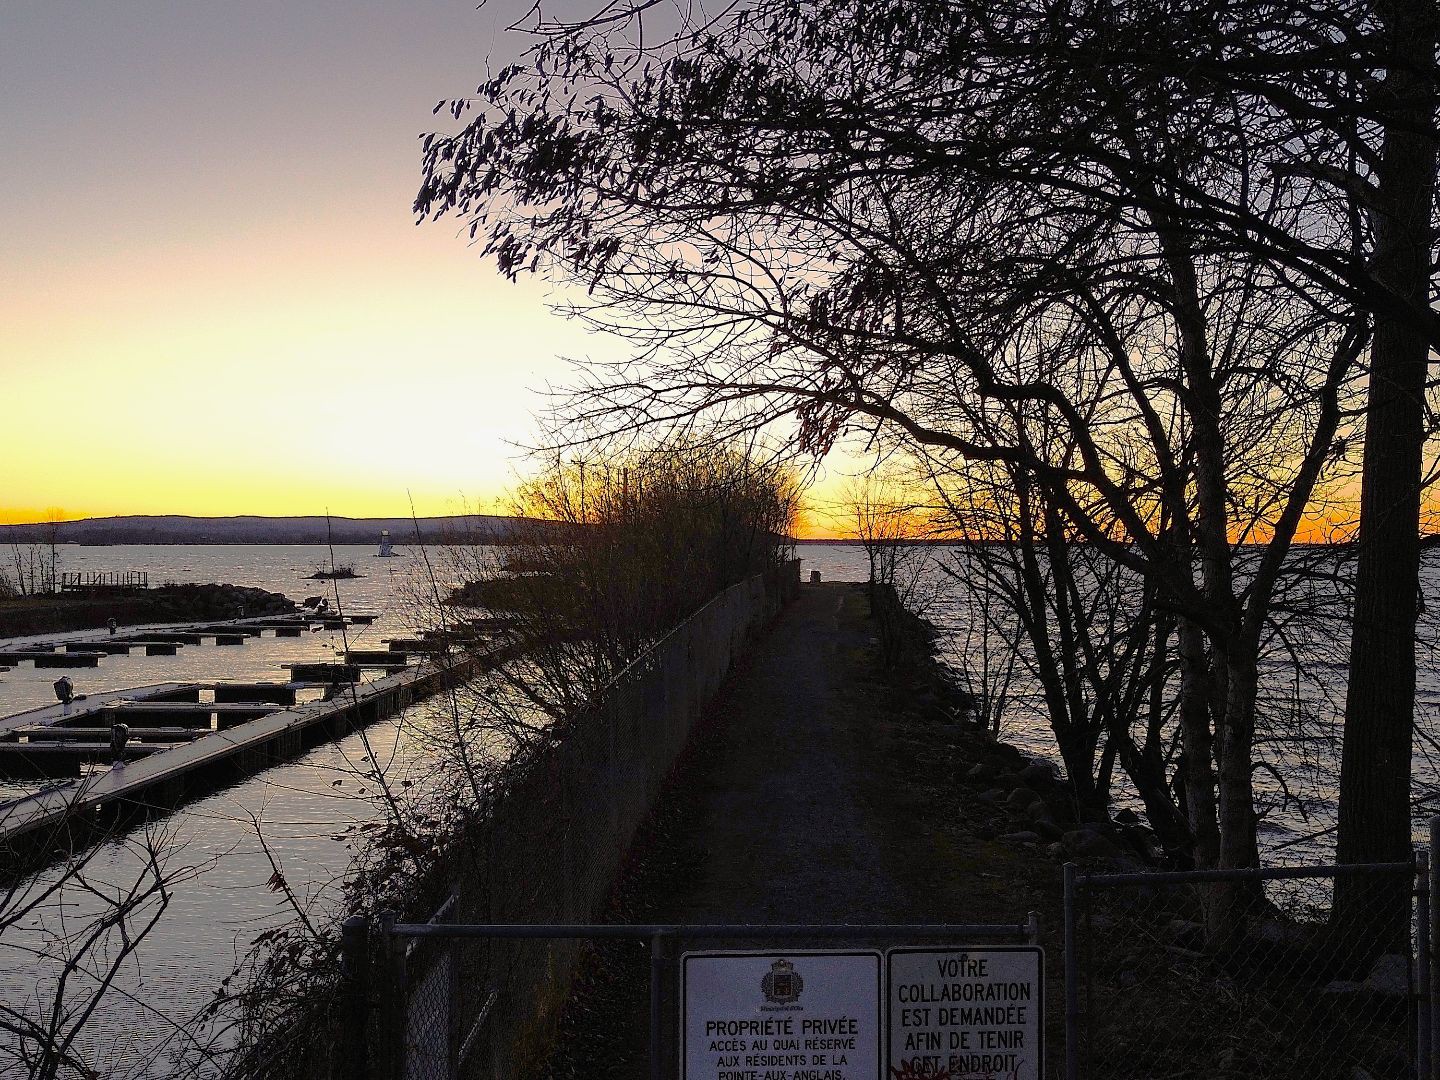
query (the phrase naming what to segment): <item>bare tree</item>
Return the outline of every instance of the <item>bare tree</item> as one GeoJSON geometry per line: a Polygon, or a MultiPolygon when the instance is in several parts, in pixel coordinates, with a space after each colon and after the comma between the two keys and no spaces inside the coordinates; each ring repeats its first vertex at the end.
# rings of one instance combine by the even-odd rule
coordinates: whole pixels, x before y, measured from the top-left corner
{"type": "MultiPolygon", "coordinates": [[[[7,872],[0,887],[0,952],[7,954],[10,968],[35,972],[31,993],[0,1000],[0,1073],[39,1080],[96,1076],[103,1067],[104,1046],[96,1046],[93,1022],[124,996],[117,978],[167,911],[175,885],[204,869],[177,863],[165,830],[145,827],[121,839],[131,870],[116,878],[117,859],[96,859],[97,846],[89,844],[55,864],[37,867],[32,859],[7,859],[7,872]]],[[[65,843],[77,823],[68,816],[55,826],[44,851],[65,843]]],[[[79,835],[88,835],[82,821],[79,835]]]]}
{"type": "MultiPolygon", "coordinates": [[[[1366,102],[1376,119],[1364,164],[1352,166],[1344,179],[1360,187],[1374,232],[1364,281],[1382,296],[1375,308],[1375,338],[1371,353],[1355,604],[1346,704],[1337,859],[1346,862],[1402,860],[1410,854],[1412,729],[1415,717],[1415,639],[1419,582],[1419,527],[1423,447],[1426,431],[1423,400],[1431,354],[1438,344],[1432,309],[1435,234],[1433,224],[1437,158],[1436,121],[1440,98],[1434,57],[1440,40],[1440,16],[1430,0],[1377,3],[1376,83],[1366,102]]],[[[1341,879],[1336,884],[1335,919],[1338,928],[1389,948],[1400,948],[1409,935],[1408,894],[1399,884],[1341,879]]]]}
{"type": "Polygon", "coordinates": [[[913,635],[914,617],[924,617],[935,601],[935,577],[929,572],[933,561],[926,541],[933,538],[925,507],[902,477],[893,470],[888,474],[873,471],[851,483],[846,499],[854,521],[854,533],[866,554],[869,568],[867,585],[872,615],[876,619],[883,663],[888,667],[900,662],[913,635]]]}
{"type": "MultiPolygon", "coordinates": [[[[1359,437],[1348,420],[1375,318],[1393,320],[1423,352],[1437,330],[1416,292],[1385,285],[1366,258],[1390,244],[1374,213],[1389,138],[1430,140],[1429,63],[1393,51],[1392,17],[1360,2],[1317,9],[1267,3],[1155,9],[1120,3],[1057,11],[1051,5],[776,3],[731,8],[715,19],[681,10],[659,21],[652,5],[569,24],[537,17],[531,58],[480,86],[474,120],[459,134],[428,136],[421,213],[462,213],[508,275],[544,267],[590,287],[582,316],[633,336],[638,360],[587,383],[578,419],[626,426],[684,421],[700,412],[790,424],[799,449],[822,451],[855,427],[883,429],[927,451],[1022,469],[1079,536],[1153,584],[1159,603],[1176,614],[1190,810],[1201,865],[1248,866],[1257,860],[1252,772],[1258,654],[1275,588],[1309,503],[1359,437]],[[1234,550],[1240,537],[1266,548],[1243,587],[1237,580],[1234,550]],[[1026,424],[1043,420],[1064,434],[1050,449],[1025,441],[1026,424]],[[1405,68],[1412,93],[1376,92],[1383,73],[1405,68]]],[[[1419,483],[1403,454],[1376,468],[1412,491],[1419,483]]],[[[1428,253],[1428,215],[1397,230],[1428,253]]],[[[1387,573],[1414,598],[1414,569],[1402,558],[1387,573]]],[[[1390,746],[1390,777],[1404,789],[1409,759],[1390,746]]],[[[1376,586],[1361,572],[1359,609],[1376,586]]],[[[1434,172],[1419,155],[1414,183],[1434,172]]],[[[1370,355],[1383,369],[1388,337],[1370,355]]]]}

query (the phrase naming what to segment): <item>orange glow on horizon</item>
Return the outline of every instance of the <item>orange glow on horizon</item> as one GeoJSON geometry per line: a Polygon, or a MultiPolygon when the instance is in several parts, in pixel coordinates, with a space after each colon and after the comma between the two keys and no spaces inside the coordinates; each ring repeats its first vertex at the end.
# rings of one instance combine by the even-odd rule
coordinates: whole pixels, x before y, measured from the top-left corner
{"type": "MultiPolygon", "coordinates": [[[[213,503],[178,500],[143,506],[125,505],[102,509],[58,507],[0,507],[0,524],[36,524],[96,517],[137,515],[148,516],[175,515],[197,517],[257,516],[262,517],[312,516],[326,514],[353,518],[410,516],[411,506],[380,493],[359,488],[347,491],[328,484],[314,493],[277,501],[257,492],[252,503],[228,501],[244,487],[230,488],[213,503]]],[[[797,540],[859,540],[853,512],[816,499],[815,490],[796,516],[795,533],[797,540]]],[[[1326,544],[1352,540],[1356,521],[1356,508],[1332,506],[1328,515],[1306,517],[1296,531],[1296,544],[1326,544]]],[[[423,501],[417,498],[414,512],[422,517],[483,513],[508,514],[511,509],[502,496],[480,501],[440,493],[423,501]]],[[[918,514],[910,516],[904,535],[920,538],[929,536],[943,543],[945,536],[918,514]]],[[[1422,531],[1434,532],[1440,524],[1440,503],[1426,505],[1422,531]]],[[[1250,542],[1266,542],[1265,534],[1251,536],[1250,542]]]]}

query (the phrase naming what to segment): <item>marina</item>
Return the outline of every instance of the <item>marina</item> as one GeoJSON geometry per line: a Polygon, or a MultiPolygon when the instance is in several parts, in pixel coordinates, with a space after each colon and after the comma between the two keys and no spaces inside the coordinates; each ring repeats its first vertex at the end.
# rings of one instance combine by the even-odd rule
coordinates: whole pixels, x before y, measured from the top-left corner
{"type": "Polygon", "coordinates": [[[40,843],[49,849],[62,834],[67,844],[75,842],[74,825],[93,828],[114,822],[118,814],[138,806],[172,808],[195,794],[206,794],[229,781],[287,759],[323,742],[384,718],[484,666],[487,656],[482,652],[455,664],[416,666],[364,685],[352,684],[342,696],[287,705],[271,701],[218,701],[215,697],[277,697],[316,687],[313,683],[243,686],[183,684],[146,687],[68,712],[61,705],[4,719],[0,745],[0,773],[11,775],[76,776],[72,783],[46,788],[0,807],[0,847],[14,852],[40,843]],[[125,766],[79,775],[85,765],[109,759],[113,749],[108,735],[119,721],[129,726],[131,738],[122,749],[125,766]],[[116,812],[101,817],[93,811],[107,808],[116,812]]]}
{"type": "MultiPolygon", "coordinates": [[[[170,808],[397,712],[486,664],[486,648],[473,648],[460,659],[436,660],[447,639],[482,640],[473,627],[463,624],[366,648],[346,648],[333,660],[283,660],[275,665],[288,675],[277,681],[173,681],[74,697],[0,717],[0,780],[64,780],[0,803],[0,848],[12,859],[83,842],[77,831],[90,833],[111,826],[135,808],[170,808]]],[[[147,628],[119,633],[104,629],[0,643],[0,655],[8,665],[27,664],[35,668],[93,667],[119,656],[173,657],[189,645],[243,645],[267,635],[295,639],[309,632],[370,626],[379,617],[375,613],[333,614],[302,610],[294,615],[147,628]]]]}
{"type": "MultiPolygon", "coordinates": [[[[438,661],[450,639],[421,633],[432,624],[407,603],[414,560],[395,558],[365,564],[385,568],[359,579],[326,584],[327,616],[186,620],[64,633],[42,633],[0,640],[0,647],[60,653],[67,646],[105,653],[94,667],[53,671],[22,662],[0,676],[0,743],[33,738],[28,726],[48,729],[50,742],[101,742],[108,752],[69,776],[0,776],[0,830],[30,826],[13,838],[26,871],[13,879],[26,896],[60,888],[68,918],[101,914],[100,898],[66,882],[67,867],[80,863],[89,881],[126,890],[146,874],[149,844],[162,852],[170,897],[165,912],[118,978],[99,1015],[78,1035],[77,1052],[117,1077],[172,1075],[180,1056],[227,1044],[228,1013],[211,1022],[204,1009],[261,932],[290,924],[297,916],[286,895],[266,885],[278,868],[310,918],[327,923],[358,849],[359,830],[385,813],[365,775],[381,769],[394,790],[420,791],[430,770],[431,735],[451,713],[443,675],[427,676],[426,660],[438,661]],[[358,669],[359,683],[292,678],[288,663],[340,664],[347,649],[405,654],[393,676],[380,667],[358,669]],[[107,706],[129,710],[130,744],[167,746],[111,770],[107,706]],[[133,709],[167,705],[203,706],[214,722],[191,727],[172,717],[136,721],[133,709]],[[212,703],[264,707],[262,716],[223,727],[212,703]],[[77,695],[67,718],[51,687],[62,674],[73,679],[77,695]],[[179,644],[174,655],[148,655],[134,640],[179,644]],[[240,644],[212,649],[214,632],[241,634],[240,644]]],[[[313,546],[72,547],[64,552],[67,566],[98,570],[119,565],[148,570],[150,582],[229,582],[304,599],[321,590],[304,578],[321,554],[313,546]]],[[[5,932],[10,958],[0,965],[0,1001],[26,1001],[35,994],[36,968],[20,950],[51,950],[54,907],[44,907],[5,932]]],[[[371,559],[373,545],[336,548],[340,561],[371,559]]],[[[71,985],[93,985],[82,971],[71,985]]]]}

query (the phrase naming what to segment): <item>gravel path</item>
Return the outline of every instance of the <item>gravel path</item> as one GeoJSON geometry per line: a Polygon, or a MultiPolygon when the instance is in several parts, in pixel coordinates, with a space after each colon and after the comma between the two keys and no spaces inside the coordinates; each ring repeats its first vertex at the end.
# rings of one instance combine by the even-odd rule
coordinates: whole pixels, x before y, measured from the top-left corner
{"type": "Polygon", "coordinates": [[[844,610],[856,591],[842,584],[807,588],[786,611],[718,705],[723,732],[709,768],[685,794],[699,804],[694,840],[705,856],[686,894],[677,897],[671,918],[678,922],[881,922],[904,917],[911,908],[906,891],[887,871],[895,852],[872,805],[875,785],[865,783],[876,747],[875,732],[867,731],[866,716],[855,709],[855,681],[870,639],[869,627],[844,610]]]}
{"type": "MultiPolygon", "coordinates": [[[[864,588],[841,582],[806,587],[730,677],[638,840],[606,921],[636,923],[1019,922],[1032,907],[1042,910],[1047,928],[1058,925],[1059,873],[1053,862],[994,841],[983,820],[997,811],[980,807],[955,779],[973,761],[973,740],[928,716],[923,687],[881,674],[864,588]]],[[[627,941],[596,945],[568,1001],[550,1057],[533,1075],[553,1080],[642,1080],[646,1075],[648,952],[627,941]]]]}

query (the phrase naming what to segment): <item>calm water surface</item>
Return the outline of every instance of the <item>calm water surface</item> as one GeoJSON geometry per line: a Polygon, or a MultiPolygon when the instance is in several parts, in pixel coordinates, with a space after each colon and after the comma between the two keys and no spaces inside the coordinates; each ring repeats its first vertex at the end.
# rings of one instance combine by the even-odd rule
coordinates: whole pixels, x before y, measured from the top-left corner
{"type": "MultiPolygon", "coordinates": [[[[1256,755],[1278,764],[1288,795],[1280,780],[1263,771],[1254,776],[1261,811],[1260,840],[1267,862],[1296,865],[1332,861],[1349,630],[1338,623],[1322,627],[1299,621],[1289,627],[1287,646],[1273,645],[1261,664],[1261,712],[1269,720],[1256,755]]],[[[1415,842],[1426,842],[1429,815],[1440,811],[1440,758],[1428,742],[1440,736],[1440,551],[1426,551],[1421,570],[1421,590],[1425,608],[1417,628],[1417,740],[1414,760],[1415,842]]],[[[973,625],[970,613],[953,581],[935,567],[942,560],[964,572],[963,556],[951,549],[931,548],[919,593],[926,598],[928,618],[941,630],[940,654],[956,671],[975,666],[983,630],[973,625]]],[[[1012,684],[1002,715],[1002,738],[1028,752],[1059,763],[1040,694],[1022,671],[1012,684]]],[[[866,580],[869,562],[859,546],[800,545],[803,574],[819,568],[826,579],[866,580]]],[[[1121,777],[1116,799],[1141,809],[1121,777]]],[[[998,654],[1009,653],[1003,642],[991,637],[990,646],[998,654]]]]}
{"type": "MultiPolygon", "coordinates": [[[[283,895],[267,886],[278,867],[314,919],[334,918],[338,887],[353,859],[345,829],[376,817],[372,795],[359,780],[368,746],[398,781],[423,753],[412,733],[424,728],[434,703],[421,703],[405,713],[187,805],[155,828],[172,883],[164,913],[136,953],[122,964],[100,1010],[79,1038],[77,1052],[104,1076],[157,1076],[172,1073],[177,1056],[196,1045],[225,1039],[215,1026],[195,1019],[259,933],[294,914],[283,895]]],[[[296,599],[323,593],[347,610],[379,613],[374,625],[346,629],[350,645],[364,647],[411,631],[414,591],[429,588],[429,578],[419,558],[377,559],[372,547],[337,547],[334,561],[353,564],[363,577],[331,583],[305,579],[331,555],[324,547],[230,546],[65,547],[62,570],[147,569],[151,582],[223,582],[277,591],[296,599]]],[[[98,668],[69,671],[81,694],[185,679],[282,680],[284,661],[334,658],[346,645],[342,633],[323,631],[297,639],[249,638],[243,646],[185,645],[175,657],[116,656],[103,659],[98,668]]],[[[7,1003],[48,1002],[62,964],[65,929],[99,908],[97,901],[76,883],[39,908],[23,927],[0,934],[0,999],[7,1003]]],[[[99,847],[85,867],[86,880],[108,894],[143,877],[141,834],[99,847]]],[[[51,684],[58,672],[21,665],[0,675],[0,716],[53,702],[51,684]]],[[[81,1002],[93,986],[85,976],[98,973],[114,954],[102,951],[73,976],[72,1001],[81,1002]]],[[[57,866],[26,883],[34,896],[61,875],[57,866]]],[[[35,786],[15,783],[0,787],[0,800],[35,786]]]]}

